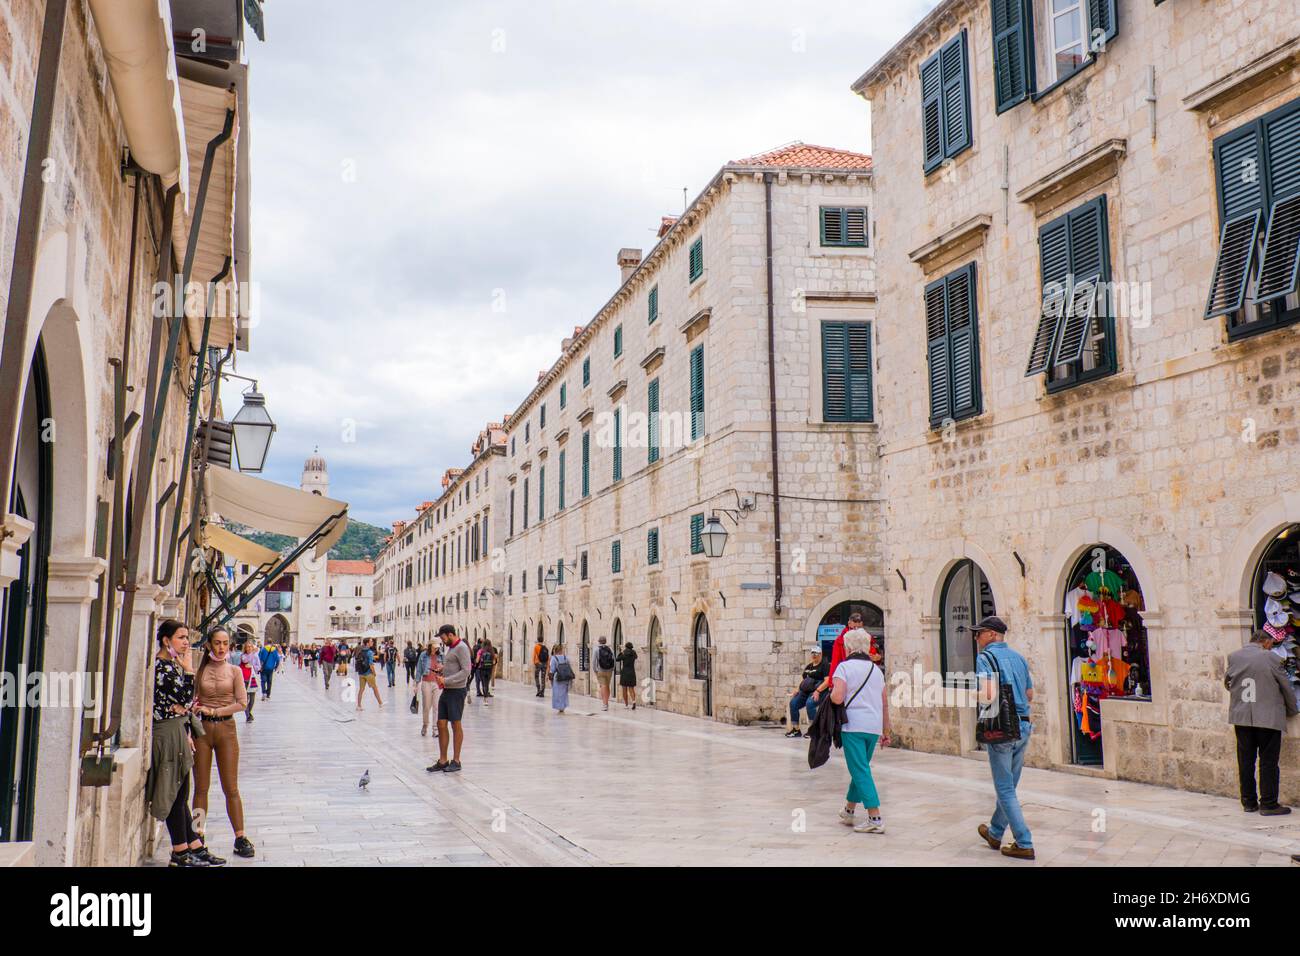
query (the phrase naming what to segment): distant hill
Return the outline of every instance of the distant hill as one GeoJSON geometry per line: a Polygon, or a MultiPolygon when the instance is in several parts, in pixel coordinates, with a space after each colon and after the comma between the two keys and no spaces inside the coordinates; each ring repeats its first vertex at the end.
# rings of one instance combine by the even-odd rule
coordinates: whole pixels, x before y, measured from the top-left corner
{"type": "MultiPolygon", "coordinates": [[[[329,553],[329,558],[337,560],[374,560],[383,546],[383,542],[390,530],[367,524],[351,518],[343,535],[329,553]]],[[[232,532],[285,555],[296,545],[296,539],[286,535],[255,530],[230,521],[227,526],[232,532]]]]}

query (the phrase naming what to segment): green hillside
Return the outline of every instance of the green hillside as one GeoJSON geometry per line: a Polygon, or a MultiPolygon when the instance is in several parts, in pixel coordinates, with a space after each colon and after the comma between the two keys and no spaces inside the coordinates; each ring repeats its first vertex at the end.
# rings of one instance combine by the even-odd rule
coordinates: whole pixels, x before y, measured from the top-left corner
{"type": "MultiPolygon", "coordinates": [[[[329,558],[339,560],[374,560],[382,547],[384,538],[389,534],[389,530],[350,519],[343,535],[329,553],[329,558]]],[[[287,553],[296,544],[296,540],[286,535],[255,530],[231,521],[227,527],[234,533],[283,554],[287,553]]]]}

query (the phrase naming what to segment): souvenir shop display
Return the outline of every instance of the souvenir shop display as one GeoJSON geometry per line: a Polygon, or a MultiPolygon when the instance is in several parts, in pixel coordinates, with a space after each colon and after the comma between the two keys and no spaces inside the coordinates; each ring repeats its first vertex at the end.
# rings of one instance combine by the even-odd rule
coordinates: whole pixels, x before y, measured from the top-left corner
{"type": "Polygon", "coordinates": [[[1293,690],[1300,705],[1300,653],[1297,649],[1297,639],[1300,635],[1300,533],[1295,525],[1280,534],[1266,552],[1257,572],[1256,611],[1256,626],[1263,629],[1280,642],[1271,651],[1282,660],[1293,690]]]}
{"type": "Polygon", "coordinates": [[[1098,546],[1085,554],[1070,577],[1072,586],[1065,596],[1063,611],[1067,618],[1070,698],[1072,708],[1075,763],[1099,765],[1102,761],[1101,701],[1107,698],[1150,700],[1148,637],[1141,616],[1144,606],[1140,584],[1130,564],[1114,548],[1098,546]]]}

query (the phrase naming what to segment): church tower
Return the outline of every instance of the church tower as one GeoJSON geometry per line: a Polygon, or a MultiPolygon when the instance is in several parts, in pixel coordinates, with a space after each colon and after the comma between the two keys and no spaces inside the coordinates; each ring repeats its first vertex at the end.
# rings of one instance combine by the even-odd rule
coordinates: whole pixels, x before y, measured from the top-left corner
{"type": "Polygon", "coordinates": [[[325,497],[329,497],[329,477],[325,460],[320,456],[318,446],[311,456],[306,459],[302,472],[300,485],[301,490],[325,497]]]}
{"type": "MultiPolygon", "coordinates": [[[[319,643],[328,632],[328,605],[330,597],[328,582],[328,564],[325,556],[316,558],[310,550],[298,558],[297,591],[298,632],[301,643],[319,643]]],[[[317,447],[304,463],[300,485],[302,491],[325,497],[329,496],[329,479],[327,466],[317,447]]]]}

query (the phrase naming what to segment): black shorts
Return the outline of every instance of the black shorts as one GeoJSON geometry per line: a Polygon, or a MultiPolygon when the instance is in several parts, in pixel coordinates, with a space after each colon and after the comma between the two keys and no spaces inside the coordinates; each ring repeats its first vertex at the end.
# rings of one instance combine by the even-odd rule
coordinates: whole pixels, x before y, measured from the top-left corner
{"type": "Polygon", "coordinates": [[[458,722],[462,720],[467,688],[444,688],[439,697],[437,712],[437,719],[458,722]]]}

